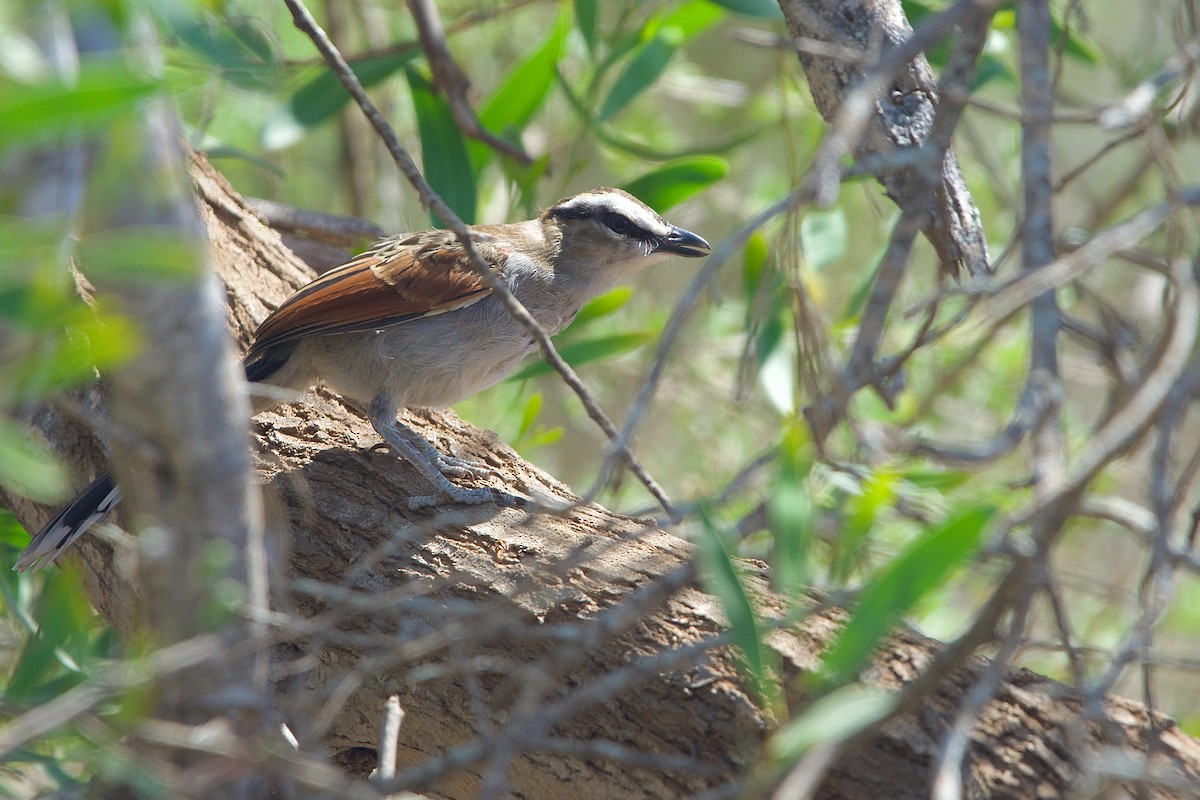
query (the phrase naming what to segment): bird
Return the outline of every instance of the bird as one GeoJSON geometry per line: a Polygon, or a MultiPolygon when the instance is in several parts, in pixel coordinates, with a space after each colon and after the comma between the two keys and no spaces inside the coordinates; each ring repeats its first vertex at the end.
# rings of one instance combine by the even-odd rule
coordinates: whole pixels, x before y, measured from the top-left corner
{"type": "MultiPolygon", "coordinates": [[[[451,230],[433,229],[384,238],[346,263],[323,274],[295,292],[261,322],[243,359],[246,380],[302,393],[322,384],[362,411],[390,449],[418,469],[433,486],[433,494],[407,498],[411,508],[443,504],[477,504],[521,500],[493,488],[463,488],[450,479],[484,475],[492,471],[440,451],[397,417],[401,408],[447,408],[499,382],[537,347],[534,337],[510,313],[472,265],[468,253],[451,230]]],[[[567,326],[585,303],[641,270],[671,255],[693,258],[707,256],[712,248],[703,237],[671,224],[641,200],[620,189],[603,187],[566,197],[542,211],[535,219],[514,223],[469,226],[473,246],[496,277],[551,336],[567,326]]],[[[42,528],[19,557],[13,569],[23,571],[49,564],[120,501],[120,490],[108,472],[98,478],[42,528]]],[[[255,415],[280,403],[280,392],[252,394],[255,415]]]]}

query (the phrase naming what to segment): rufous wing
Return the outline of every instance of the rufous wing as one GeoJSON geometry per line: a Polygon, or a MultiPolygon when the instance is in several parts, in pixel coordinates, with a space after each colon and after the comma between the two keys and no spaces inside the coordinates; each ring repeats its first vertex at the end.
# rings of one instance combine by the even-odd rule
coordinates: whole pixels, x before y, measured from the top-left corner
{"type": "MultiPolygon", "coordinates": [[[[384,240],[346,264],[329,271],[295,293],[263,321],[256,332],[253,348],[259,350],[306,336],[371,331],[467,307],[492,293],[471,265],[464,250],[452,232],[439,230],[384,240]]],[[[507,249],[492,241],[476,242],[477,251],[498,275],[503,271],[508,255],[507,249]]]]}

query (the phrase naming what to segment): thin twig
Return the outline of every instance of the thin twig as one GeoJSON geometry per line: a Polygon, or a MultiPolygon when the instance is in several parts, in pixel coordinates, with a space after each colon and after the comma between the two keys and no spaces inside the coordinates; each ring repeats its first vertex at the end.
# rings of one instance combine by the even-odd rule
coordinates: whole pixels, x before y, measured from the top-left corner
{"type": "Polygon", "coordinates": [[[435,84],[445,95],[456,124],[463,133],[486,144],[490,147],[527,167],[534,161],[522,148],[493,134],[483,126],[471,105],[468,96],[471,83],[452,57],[446,39],[446,32],[435,4],[430,0],[408,0],[408,4],[417,27],[420,43],[434,76],[435,84]]]}

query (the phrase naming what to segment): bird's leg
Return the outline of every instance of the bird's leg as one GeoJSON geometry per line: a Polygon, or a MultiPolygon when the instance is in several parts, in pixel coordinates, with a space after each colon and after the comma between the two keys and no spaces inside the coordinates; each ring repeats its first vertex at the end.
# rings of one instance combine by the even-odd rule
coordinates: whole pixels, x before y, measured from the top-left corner
{"type": "Polygon", "coordinates": [[[396,416],[398,409],[388,398],[381,396],[373,400],[368,411],[368,416],[374,428],[394,452],[414,466],[433,484],[436,494],[409,497],[406,504],[413,509],[452,503],[475,505],[490,503],[514,507],[524,505],[528,500],[491,487],[469,489],[455,485],[448,478],[446,472],[462,477],[463,471],[470,475],[477,474],[453,463],[417,432],[399,422],[396,416]]]}

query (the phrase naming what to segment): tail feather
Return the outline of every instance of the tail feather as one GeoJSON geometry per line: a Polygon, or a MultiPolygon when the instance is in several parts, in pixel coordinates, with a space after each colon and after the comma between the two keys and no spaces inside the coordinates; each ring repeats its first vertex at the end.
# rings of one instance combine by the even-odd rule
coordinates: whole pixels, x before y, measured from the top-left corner
{"type": "Polygon", "coordinates": [[[31,541],[14,565],[15,571],[37,570],[52,562],[67,548],[120,501],[120,490],[114,483],[110,473],[105,473],[51,519],[31,541]]]}
{"type": "MultiPolygon", "coordinates": [[[[16,571],[37,570],[52,562],[68,547],[120,502],[121,494],[109,473],[105,473],[60,511],[35,535],[14,566],[16,571]]],[[[296,342],[289,342],[259,350],[252,348],[243,362],[247,380],[251,382],[264,382],[286,365],[296,346],[296,342]]]]}

